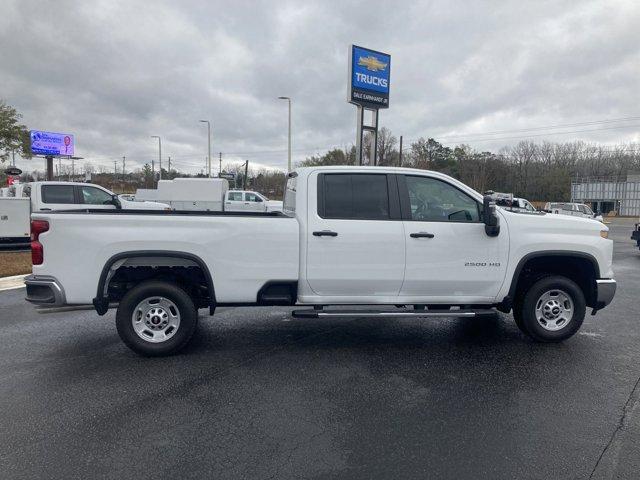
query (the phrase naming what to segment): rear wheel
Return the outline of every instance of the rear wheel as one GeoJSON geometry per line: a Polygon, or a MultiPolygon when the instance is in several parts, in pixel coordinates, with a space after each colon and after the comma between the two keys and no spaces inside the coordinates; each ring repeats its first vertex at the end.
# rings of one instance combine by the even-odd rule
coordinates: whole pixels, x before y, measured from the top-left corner
{"type": "Polygon", "coordinates": [[[173,354],[182,349],[192,337],[197,325],[197,310],[188,294],[176,285],[171,283],[160,281],[147,281],[138,285],[128,292],[120,302],[116,316],[116,326],[120,337],[127,346],[140,355],[149,356],[163,356],[173,354]]]}
{"type": "Polygon", "coordinates": [[[531,284],[524,292],[524,297],[516,303],[514,310],[514,318],[521,331],[535,340],[543,342],[557,342],[565,340],[575,334],[582,325],[586,310],[586,305],[583,292],[577,284],[568,278],[560,276],[547,276],[531,284]]]}

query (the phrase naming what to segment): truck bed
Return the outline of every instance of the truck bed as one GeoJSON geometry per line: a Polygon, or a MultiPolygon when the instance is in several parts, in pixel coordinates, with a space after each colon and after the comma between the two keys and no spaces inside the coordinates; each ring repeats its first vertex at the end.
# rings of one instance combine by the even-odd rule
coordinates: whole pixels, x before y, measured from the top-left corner
{"type": "Polygon", "coordinates": [[[33,267],[34,275],[54,275],[65,288],[67,304],[90,304],[96,295],[100,275],[110,259],[124,252],[182,252],[198,257],[208,267],[214,283],[216,300],[220,303],[255,303],[258,291],[269,281],[297,281],[299,266],[299,230],[298,221],[279,212],[225,212],[101,210],[83,210],[33,213],[32,219],[49,221],[49,230],[39,236],[44,250],[44,263],[33,267]]]}

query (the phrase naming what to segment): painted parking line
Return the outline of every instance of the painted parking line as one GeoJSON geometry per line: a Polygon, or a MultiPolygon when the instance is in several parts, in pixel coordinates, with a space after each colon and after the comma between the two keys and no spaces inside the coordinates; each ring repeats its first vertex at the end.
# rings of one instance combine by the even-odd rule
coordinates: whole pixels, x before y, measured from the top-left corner
{"type": "Polygon", "coordinates": [[[24,279],[27,275],[15,275],[17,276],[4,277],[0,278],[0,291],[16,289],[25,287],[24,283],[24,279]]]}

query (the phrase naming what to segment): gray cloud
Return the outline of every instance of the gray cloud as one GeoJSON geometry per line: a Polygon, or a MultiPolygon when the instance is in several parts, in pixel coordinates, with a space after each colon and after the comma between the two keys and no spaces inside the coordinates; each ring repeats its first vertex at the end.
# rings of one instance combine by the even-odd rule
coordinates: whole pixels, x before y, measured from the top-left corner
{"type": "MultiPolygon", "coordinates": [[[[457,2],[226,2],[204,1],[168,2],[104,1],[100,2],[4,0],[0,16],[0,96],[20,110],[28,127],[76,133],[77,153],[96,165],[112,166],[112,159],[127,155],[130,166],[138,166],[156,157],[156,143],[149,135],[163,136],[163,152],[180,168],[194,172],[203,166],[206,153],[206,127],[198,122],[202,117],[213,121],[213,149],[231,160],[249,158],[252,163],[283,168],[286,164],[286,104],[275,97],[288,94],[294,101],[294,147],[296,160],[330,147],[354,142],[355,108],[346,102],[348,44],[355,43],[392,53],[391,109],[381,112],[381,123],[409,140],[422,136],[446,136],[638,116],[640,63],[640,7],[635,1],[457,2]]],[[[639,127],[546,137],[551,140],[583,140],[613,143],[640,140],[639,127]]],[[[476,148],[498,148],[517,139],[472,143],[476,148]]],[[[21,166],[40,166],[36,159],[21,166]]]]}

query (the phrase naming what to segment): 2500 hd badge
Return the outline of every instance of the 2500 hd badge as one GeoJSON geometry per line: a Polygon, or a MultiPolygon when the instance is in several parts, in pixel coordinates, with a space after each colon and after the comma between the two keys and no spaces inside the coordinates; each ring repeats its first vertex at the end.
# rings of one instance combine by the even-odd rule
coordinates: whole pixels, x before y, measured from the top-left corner
{"type": "Polygon", "coordinates": [[[465,267],[500,267],[501,263],[499,262],[465,262],[465,267]]]}

